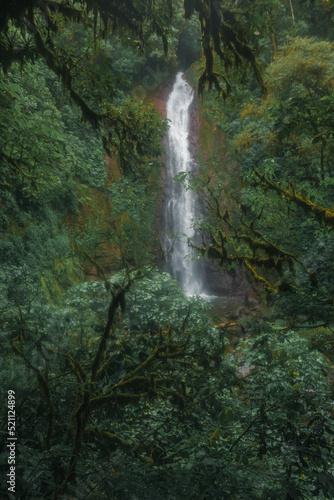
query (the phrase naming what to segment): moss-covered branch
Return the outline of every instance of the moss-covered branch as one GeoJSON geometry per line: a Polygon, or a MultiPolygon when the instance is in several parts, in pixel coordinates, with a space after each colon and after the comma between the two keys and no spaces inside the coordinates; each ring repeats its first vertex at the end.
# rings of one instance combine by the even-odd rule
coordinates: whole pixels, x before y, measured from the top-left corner
{"type": "Polygon", "coordinates": [[[109,338],[115,315],[119,306],[124,313],[125,303],[125,295],[130,286],[130,280],[127,286],[121,287],[119,291],[115,294],[110,304],[108,311],[108,317],[106,325],[103,333],[100,340],[99,346],[92,364],[91,377],[92,382],[96,379],[106,347],[108,338],[109,338]]]}
{"type": "Polygon", "coordinates": [[[299,193],[297,193],[291,188],[285,189],[273,181],[268,179],[262,174],[254,167],[254,171],[260,180],[260,184],[264,187],[272,190],[276,192],[281,196],[286,198],[290,202],[292,202],[303,209],[305,212],[313,214],[318,222],[324,224],[331,229],[334,227],[334,211],[325,208],[320,205],[314,203],[310,200],[299,193]]]}

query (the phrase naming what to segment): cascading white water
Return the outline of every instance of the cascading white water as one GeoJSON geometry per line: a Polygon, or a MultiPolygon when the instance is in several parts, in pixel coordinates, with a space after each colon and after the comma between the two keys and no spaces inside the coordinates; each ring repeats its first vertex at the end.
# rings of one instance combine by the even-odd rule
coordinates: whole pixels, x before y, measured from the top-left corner
{"type": "Polygon", "coordinates": [[[204,293],[203,272],[200,261],[191,259],[188,255],[192,253],[187,242],[188,238],[196,239],[195,231],[191,226],[193,218],[200,216],[198,195],[190,189],[186,190],[181,182],[172,179],[181,172],[191,173],[195,166],[189,150],[189,110],[194,97],[194,92],[184,79],[182,73],[177,73],[176,80],[167,102],[167,118],[169,122],[167,159],[167,184],[164,219],[165,230],[164,245],[167,252],[174,246],[167,259],[167,268],[170,273],[179,283],[187,295],[195,295],[204,293]]]}

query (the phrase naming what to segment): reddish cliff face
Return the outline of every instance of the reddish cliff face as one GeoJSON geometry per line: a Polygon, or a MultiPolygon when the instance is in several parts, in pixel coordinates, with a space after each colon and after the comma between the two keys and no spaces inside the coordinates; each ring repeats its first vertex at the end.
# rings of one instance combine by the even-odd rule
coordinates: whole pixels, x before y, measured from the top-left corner
{"type": "Polygon", "coordinates": [[[154,104],[154,106],[161,115],[163,119],[166,119],[166,106],[168,98],[173,86],[175,78],[175,74],[171,74],[165,81],[159,85],[155,91],[148,97],[150,101],[154,104]]]}
{"type": "Polygon", "coordinates": [[[155,108],[161,115],[164,120],[166,117],[166,101],[157,97],[153,97],[152,100],[153,103],[155,108]]]}
{"type": "MultiPolygon", "coordinates": [[[[85,187],[83,191],[84,195],[79,207],[79,211],[78,215],[68,215],[65,222],[72,237],[74,242],[81,237],[93,227],[102,234],[112,227],[112,220],[111,216],[112,208],[112,204],[108,195],[108,187],[112,182],[120,177],[119,169],[116,161],[105,155],[105,161],[107,176],[105,188],[104,192],[94,187],[85,187]]],[[[99,268],[103,269],[105,276],[109,276],[115,266],[116,259],[119,255],[119,250],[107,242],[101,242],[93,253],[87,253],[76,243],[74,243],[75,249],[81,257],[81,265],[86,281],[101,279],[101,272],[99,268]]]]}
{"type": "MultiPolygon", "coordinates": [[[[111,218],[112,208],[112,200],[109,199],[108,188],[113,182],[117,182],[121,177],[121,173],[117,160],[115,156],[110,156],[105,153],[105,167],[107,176],[104,192],[93,187],[85,188],[84,199],[80,204],[78,215],[69,214],[66,218],[66,224],[74,241],[76,236],[82,236],[93,225],[94,229],[101,232],[101,234],[115,225],[115,221],[111,218]]],[[[91,255],[86,254],[77,244],[75,249],[82,257],[82,267],[86,280],[90,281],[92,280],[101,279],[101,268],[106,277],[110,276],[114,271],[118,270],[119,254],[119,250],[109,242],[101,242],[96,249],[91,255]]],[[[164,120],[166,117],[166,102],[174,81],[174,74],[160,85],[145,98],[152,102],[161,115],[164,120]]]]}

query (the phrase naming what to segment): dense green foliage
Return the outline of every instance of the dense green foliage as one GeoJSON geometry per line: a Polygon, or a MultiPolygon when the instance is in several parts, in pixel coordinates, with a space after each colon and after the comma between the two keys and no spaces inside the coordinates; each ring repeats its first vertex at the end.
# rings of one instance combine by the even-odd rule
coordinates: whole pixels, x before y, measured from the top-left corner
{"type": "Polygon", "coordinates": [[[238,3],[220,0],[71,2],[34,0],[4,4],[0,25],[0,185],[1,207],[0,217],[1,363],[1,497],[29,499],[209,499],[330,499],[334,497],[333,434],[333,345],[334,309],[333,114],[334,103],[332,23],[333,3],[326,0],[282,2],[275,0],[238,3]],[[175,281],[159,270],[159,248],[154,230],[161,186],[162,140],[167,127],[148,99],[175,67],[190,66],[189,75],[202,93],[202,117],[210,131],[213,148],[203,141],[200,172],[187,182],[207,202],[207,218],[194,222],[203,235],[203,245],[196,250],[217,262],[224,270],[243,269],[262,300],[260,312],[249,311],[235,322],[213,317],[210,302],[199,297],[185,297],[175,281]],[[15,392],[15,494],[8,491],[8,390],[15,392]],[[206,85],[219,91],[205,92],[206,85]]]}
{"type": "MultiPolygon", "coordinates": [[[[111,299],[102,282],[87,283],[71,289],[58,304],[33,303],[21,311],[24,322],[12,345],[18,357],[14,367],[10,353],[1,370],[7,374],[4,383],[15,390],[21,439],[19,444],[18,489],[25,492],[25,498],[61,496],[65,487],[72,498],[133,498],[205,498],[209,495],[230,498],[285,498],[286,491],[294,498],[331,498],[333,485],[328,474],[332,466],[330,453],[333,430],[327,378],[328,366],[321,354],[309,348],[310,338],[301,338],[292,330],[282,331],[280,325],[250,322],[244,324],[244,332],[252,332],[252,338],[240,344],[237,353],[224,354],[225,342],[223,332],[212,327],[206,313],[207,304],[198,298],[186,298],[168,275],[160,275],[144,270],[129,275],[115,275],[108,284],[114,295],[111,299]],[[115,316],[97,370],[95,364],[106,329],[108,302],[115,316]],[[130,291],[126,293],[127,311],[122,318],[113,307],[130,284],[130,291]],[[241,357],[245,366],[252,370],[252,375],[237,376],[236,368],[241,357]],[[58,481],[58,489],[54,494],[54,476],[58,481]],[[80,425],[73,423],[81,411],[80,425]],[[73,456],[77,467],[73,473],[73,456]]],[[[7,321],[4,334],[17,334],[17,324],[7,321]]]]}

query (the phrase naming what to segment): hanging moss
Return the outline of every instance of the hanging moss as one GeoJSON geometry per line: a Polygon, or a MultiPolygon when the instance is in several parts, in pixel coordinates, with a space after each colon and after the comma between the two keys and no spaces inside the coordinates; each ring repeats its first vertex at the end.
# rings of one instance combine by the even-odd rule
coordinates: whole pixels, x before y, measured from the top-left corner
{"type": "Polygon", "coordinates": [[[184,1],[186,19],[190,17],[196,11],[199,17],[202,35],[202,46],[205,59],[205,69],[198,81],[198,90],[201,95],[206,84],[211,88],[213,84],[217,90],[225,99],[230,90],[227,75],[223,75],[222,79],[227,85],[227,90],[222,89],[218,78],[213,69],[214,51],[224,63],[226,72],[233,63],[237,67],[241,65],[244,61],[250,64],[256,78],[263,94],[266,94],[266,89],[253,51],[247,43],[245,31],[243,32],[232,11],[225,9],[221,0],[199,0],[195,1],[184,1]],[[232,64],[231,56],[234,60],[232,64]]]}

